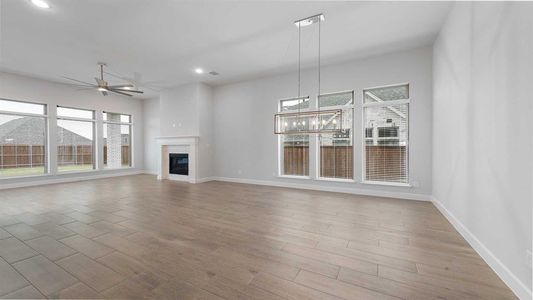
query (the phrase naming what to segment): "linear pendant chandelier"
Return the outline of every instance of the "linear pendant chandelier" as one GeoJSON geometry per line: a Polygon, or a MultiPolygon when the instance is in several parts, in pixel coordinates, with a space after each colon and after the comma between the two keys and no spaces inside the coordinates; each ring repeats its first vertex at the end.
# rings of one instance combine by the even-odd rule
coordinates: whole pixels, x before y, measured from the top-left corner
{"type": "Polygon", "coordinates": [[[305,103],[309,106],[309,96],[301,96],[301,33],[302,27],[311,26],[309,25],[318,24],[318,83],[317,94],[319,99],[321,92],[320,86],[321,78],[321,66],[320,62],[321,40],[321,24],[324,20],[324,14],[320,14],[296,21],[294,23],[298,29],[298,96],[290,99],[285,99],[282,101],[287,101],[294,102],[297,107],[296,111],[278,113],[274,115],[274,134],[301,134],[324,133],[339,133],[343,131],[342,124],[343,111],[341,109],[325,110],[320,110],[320,103],[316,111],[307,110],[302,111],[301,106],[305,103]]]}

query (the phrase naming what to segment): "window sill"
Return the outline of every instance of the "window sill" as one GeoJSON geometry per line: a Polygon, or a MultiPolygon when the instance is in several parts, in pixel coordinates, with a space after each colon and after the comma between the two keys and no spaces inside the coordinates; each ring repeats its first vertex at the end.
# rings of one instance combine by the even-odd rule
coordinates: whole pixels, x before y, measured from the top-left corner
{"type": "MultiPolygon", "coordinates": [[[[4,177],[0,177],[0,182],[4,180],[24,179],[41,178],[45,178],[64,175],[68,175],[87,174],[101,172],[113,171],[122,170],[131,170],[135,168],[133,167],[126,167],[128,168],[106,169],[97,169],[81,171],[70,171],[58,172],[55,174],[48,173],[36,175],[26,175],[16,176],[4,177]]],[[[300,177],[295,177],[298,178],[300,177]]]]}
{"type": "Polygon", "coordinates": [[[321,181],[336,182],[351,183],[355,183],[357,182],[353,179],[337,178],[320,177],[314,180],[321,181]]]}
{"type": "Polygon", "coordinates": [[[402,183],[390,182],[372,181],[362,181],[361,184],[374,185],[388,186],[405,187],[412,187],[412,185],[408,183],[402,183]]]}
{"type": "Polygon", "coordinates": [[[4,180],[21,179],[41,178],[42,178],[54,176],[52,174],[48,173],[42,173],[44,174],[34,175],[28,175],[14,176],[4,177],[0,177],[0,181],[4,180]]]}
{"type": "Polygon", "coordinates": [[[279,175],[276,177],[280,178],[289,179],[301,179],[308,180],[313,179],[309,176],[305,176],[289,175],[279,175]]]}

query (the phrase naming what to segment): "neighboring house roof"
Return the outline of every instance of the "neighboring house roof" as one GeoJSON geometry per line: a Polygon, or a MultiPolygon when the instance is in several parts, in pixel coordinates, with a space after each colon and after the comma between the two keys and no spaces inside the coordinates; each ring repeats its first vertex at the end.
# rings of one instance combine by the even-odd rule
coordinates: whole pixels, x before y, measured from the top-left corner
{"type": "MultiPolygon", "coordinates": [[[[24,117],[9,121],[0,125],[0,145],[11,145],[15,144],[24,145],[42,145],[44,134],[43,130],[44,124],[44,120],[40,118],[24,117]]],[[[58,139],[58,145],[92,145],[92,141],[86,138],[64,128],[58,127],[58,139]]]]}

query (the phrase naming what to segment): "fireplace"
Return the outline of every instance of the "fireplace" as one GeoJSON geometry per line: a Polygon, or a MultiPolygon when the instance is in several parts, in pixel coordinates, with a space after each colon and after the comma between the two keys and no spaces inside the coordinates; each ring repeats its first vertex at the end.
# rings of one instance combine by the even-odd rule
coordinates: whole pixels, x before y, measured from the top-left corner
{"type": "Polygon", "coordinates": [[[158,174],[157,178],[160,180],[166,180],[185,181],[191,183],[197,183],[198,165],[198,136],[175,136],[173,137],[160,137],[156,138],[156,143],[158,144],[160,151],[158,157],[158,174]]]}
{"type": "Polygon", "coordinates": [[[169,156],[169,174],[181,175],[188,176],[189,174],[189,157],[188,153],[170,153],[169,156]]]}

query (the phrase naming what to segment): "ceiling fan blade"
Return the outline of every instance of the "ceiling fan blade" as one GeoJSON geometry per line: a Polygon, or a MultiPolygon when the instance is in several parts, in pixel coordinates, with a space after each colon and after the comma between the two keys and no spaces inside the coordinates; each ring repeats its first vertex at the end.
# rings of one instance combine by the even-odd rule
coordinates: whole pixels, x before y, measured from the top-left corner
{"type": "Polygon", "coordinates": [[[132,84],[124,84],[120,85],[115,85],[109,86],[107,87],[113,89],[120,88],[118,89],[122,88],[127,87],[133,88],[135,86],[132,84]]]}
{"type": "Polygon", "coordinates": [[[123,95],[130,97],[134,96],[129,94],[113,89],[115,90],[108,90],[111,92],[123,95]]]}
{"type": "Polygon", "coordinates": [[[116,88],[111,88],[113,89],[109,89],[113,91],[114,90],[123,92],[132,93],[137,93],[142,94],[145,92],[138,90],[132,90],[116,88]]]}
{"type": "Polygon", "coordinates": [[[73,87],[78,87],[92,89],[98,87],[94,85],[76,84],[73,84],[75,83],[71,84],[70,83],[66,85],[73,87]]]}
{"type": "Polygon", "coordinates": [[[94,86],[94,84],[89,83],[75,79],[63,76],[61,77],[65,79],[66,79],[80,83],[81,83],[87,86],[94,86]]]}

